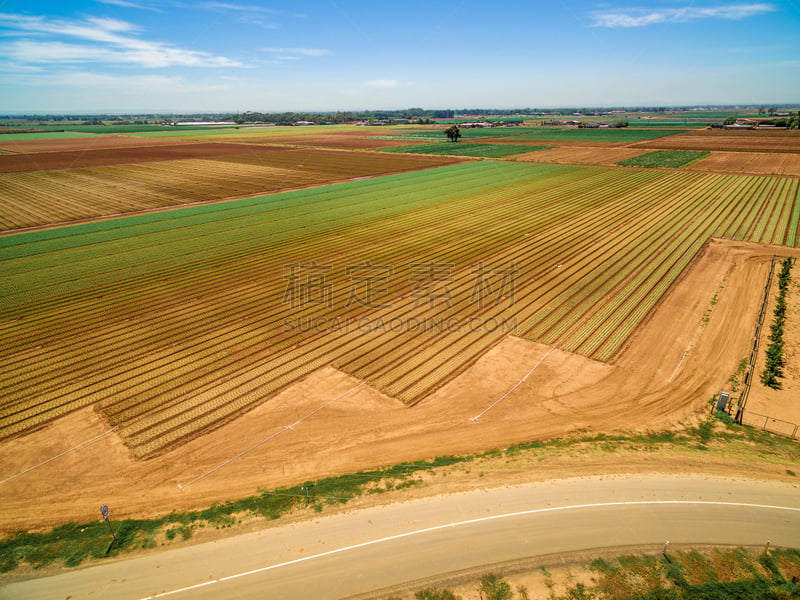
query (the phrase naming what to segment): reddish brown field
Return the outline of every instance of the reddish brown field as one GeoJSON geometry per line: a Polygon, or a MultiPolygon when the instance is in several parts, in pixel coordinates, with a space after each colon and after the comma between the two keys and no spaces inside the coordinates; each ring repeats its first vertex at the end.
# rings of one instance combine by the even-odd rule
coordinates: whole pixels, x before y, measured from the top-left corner
{"type": "Polygon", "coordinates": [[[0,151],[18,153],[61,152],[66,151],[111,149],[186,144],[194,142],[172,138],[142,138],[118,135],[87,135],[82,137],[72,138],[64,138],[17,140],[10,139],[5,136],[0,136],[0,151]]]}
{"type": "Polygon", "coordinates": [[[745,152],[781,152],[800,153],[800,132],[792,131],[757,131],[703,130],[678,134],[638,143],[632,146],[639,148],[688,150],[699,150],[745,152]]]}
{"type": "MultiPolygon", "coordinates": [[[[240,144],[216,143],[179,143],[167,145],[152,145],[148,147],[133,147],[109,149],[89,149],[31,154],[0,155],[0,173],[27,172],[47,170],[68,169],[125,164],[133,164],[186,159],[211,158],[262,153],[266,150],[263,146],[240,144]]],[[[269,150],[281,150],[278,146],[269,150]]]]}
{"type": "Polygon", "coordinates": [[[800,176],[800,154],[784,153],[724,152],[715,152],[710,156],[690,165],[689,169],[703,171],[741,173],[756,174],[770,174],[800,176]]]}

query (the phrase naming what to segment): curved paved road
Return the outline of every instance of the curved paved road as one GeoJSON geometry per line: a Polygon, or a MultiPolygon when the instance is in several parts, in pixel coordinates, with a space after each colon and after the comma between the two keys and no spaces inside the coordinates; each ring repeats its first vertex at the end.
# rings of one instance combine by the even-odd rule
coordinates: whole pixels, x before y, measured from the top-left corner
{"type": "Polygon", "coordinates": [[[800,485],[713,477],[630,476],[610,478],[584,478],[443,496],[333,516],[134,559],[79,570],[55,576],[10,584],[0,589],[0,598],[108,598],[137,600],[154,597],[183,598],[272,598],[336,599],[439,574],[538,555],[612,546],[671,543],[748,544],[798,545],[800,538],[800,485]]]}

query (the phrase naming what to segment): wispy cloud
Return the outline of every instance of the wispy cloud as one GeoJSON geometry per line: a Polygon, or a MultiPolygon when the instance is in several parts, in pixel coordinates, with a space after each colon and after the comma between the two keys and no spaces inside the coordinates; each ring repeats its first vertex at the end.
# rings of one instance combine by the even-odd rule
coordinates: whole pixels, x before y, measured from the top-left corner
{"type": "Polygon", "coordinates": [[[638,27],[661,23],[678,23],[710,18],[736,20],[776,11],[775,5],[764,3],[757,4],[739,4],[710,7],[689,6],[681,8],[645,9],[641,8],[618,9],[598,11],[591,15],[593,27],[623,28],[638,27]]]}
{"type": "Polygon", "coordinates": [[[199,4],[200,8],[222,12],[226,11],[237,12],[260,13],[269,14],[286,17],[297,18],[305,18],[307,15],[286,11],[278,10],[256,5],[242,5],[230,3],[218,2],[205,2],[199,4]]]}
{"type": "Polygon", "coordinates": [[[0,13],[0,28],[8,28],[18,33],[28,33],[37,39],[23,39],[0,46],[0,58],[7,57],[24,64],[65,63],[93,62],[100,63],[124,63],[151,68],[178,66],[207,67],[238,67],[243,65],[235,60],[199,51],[184,49],[162,42],[145,40],[137,36],[140,31],[136,25],[115,19],[90,17],[82,21],[50,19],[43,17],[0,13]],[[80,43],[67,43],[60,39],[43,40],[42,35],[54,38],[77,38],[80,43]]]}
{"type": "Polygon", "coordinates": [[[104,4],[122,7],[127,8],[131,8],[156,12],[160,13],[164,11],[156,7],[146,5],[141,3],[131,2],[124,0],[95,0],[98,2],[104,4]]]}
{"type": "Polygon", "coordinates": [[[25,65],[21,65],[15,62],[0,61],[0,72],[11,73],[38,73],[44,70],[40,67],[25,65]]]}
{"type": "Polygon", "coordinates": [[[366,85],[377,88],[385,89],[389,89],[398,87],[399,83],[397,80],[385,79],[377,79],[366,82],[366,85]]]}
{"type": "Polygon", "coordinates": [[[279,17],[284,17],[301,19],[307,16],[302,14],[268,8],[256,5],[246,5],[223,2],[203,2],[196,6],[201,9],[223,14],[227,13],[231,13],[235,15],[238,22],[257,26],[268,29],[277,29],[279,26],[275,19],[279,17]]]}

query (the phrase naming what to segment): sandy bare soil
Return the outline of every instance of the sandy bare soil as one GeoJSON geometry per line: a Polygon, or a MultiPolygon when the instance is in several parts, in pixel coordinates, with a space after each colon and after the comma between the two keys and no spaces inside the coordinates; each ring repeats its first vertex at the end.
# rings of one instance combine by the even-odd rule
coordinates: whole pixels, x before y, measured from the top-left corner
{"type": "MultiPolygon", "coordinates": [[[[778,292],[777,274],[780,270],[780,263],[776,260],[776,275],[773,277],[768,307],[761,333],[757,360],[752,384],[746,405],[747,411],[789,422],[785,424],[770,423],[769,428],[791,434],[793,430],[792,424],[800,426],[800,269],[796,263],[792,270],[792,278],[787,296],[787,307],[783,338],[785,346],[784,351],[785,364],[783,370],[785,375],[780,380],[782,387],[777,390],[764,386],[759,379],[765,365],[765,350],[769,344],[770,326],[774,320],[773,313],[778,292]]],[[[761,422],[750,414],[746,422],[751,423],[755,426],[760,426],[761,422]]]]}
{"type": "Polygon", "coordinates": [[[205,436],[148,461],[135,461],[113,432],[25,474],[5,480],[110,429],[92,409],[81,410],[24,437],[0,442],[0,531],[40,526],[71,520],[95,519],[102,502],[114,507],[116,517],[145,517],[180,509],[205,507],[213,502],[254,493],[260,488],[299,483],[314,478],[447,454],[475,452],[519,442],[561,435],[580,429],[599,431],[661,429],[673,427],[708,410],[707,400],[720,390],[747,352],[773,248],[730,241],[712,241],[644,324],[637,330],[612,365],[554,349],[532,373],[531,369],[551,348],[510,336],[487,353],[469,370],[411,409],[331,367],[324,367],[238,420],[205,436]],[[195,479],[262,441],[258,447],[200,480],[195,479]],[[528,380],[487,411],[527,374],[528,380]]]}

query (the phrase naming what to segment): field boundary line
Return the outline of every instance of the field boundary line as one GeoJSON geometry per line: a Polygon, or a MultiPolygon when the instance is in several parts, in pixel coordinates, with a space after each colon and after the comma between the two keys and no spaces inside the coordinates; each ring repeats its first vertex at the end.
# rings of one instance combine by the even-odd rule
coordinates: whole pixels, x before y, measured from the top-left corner
{"type": "Polygon", "coordinates": [[[471,418],[470,421],[477,423],[478,419],[513,392],[518,387],[523,384],[534,371],[556,348],[555,344],[547,351],[531,369],[530,371],[502,396],[476,416],[471,418]]]}
{"type": "Polygon", "coordinates": [[[213,473],[269,441],[280,435],[288,430],[294,431],[294,427],[298,425],[334,402],[368,383],[368,380],[364,380],[356,386],[344,392],[320,406],[291,424],[285,426],[281,429],[250,447],[244,450],[208,471],[196,477],[187,483],[177,485],[181,490],[213,473]]]}
{"type": "Polygon", "coordinates": [[[11,476],[1,481],[0,480],[0,485],[38,468],[82,447],[87,445],[103,437],[104,437],[118,429],[118,426],[117,426],[101,434],[79,444],[61,453],[27,469],[21,472],[11,476]]]}

